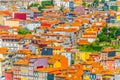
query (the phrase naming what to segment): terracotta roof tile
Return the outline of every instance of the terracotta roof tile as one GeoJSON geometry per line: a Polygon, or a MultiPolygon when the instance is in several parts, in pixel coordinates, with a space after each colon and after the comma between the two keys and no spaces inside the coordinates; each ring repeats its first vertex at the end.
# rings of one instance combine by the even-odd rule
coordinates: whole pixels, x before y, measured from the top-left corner
{"type": "Polygon", "coordinates": [[[91,43],[86,40],[79,40],[78,43],[80,45],[86,45],[91,43]]]}
{"type": "Polygon", "coordinates": [[[115,50],[114,49],[114,48],[109,47],[104,49],[103,48],[102,52],[107,53],[115,50]]]}

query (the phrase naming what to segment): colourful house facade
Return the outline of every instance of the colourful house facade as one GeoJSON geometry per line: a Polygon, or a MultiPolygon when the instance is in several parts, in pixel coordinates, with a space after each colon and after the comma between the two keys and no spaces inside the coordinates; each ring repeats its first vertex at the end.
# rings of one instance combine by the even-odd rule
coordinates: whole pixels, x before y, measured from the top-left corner
{"type": "Polygon", "coordinates": [[[5,80],[13,80],[13,71],[11,70],[7,70],[5,73],[5,80]]]}
{"type": "Polygon", "coordinates": [[[18,12],[19,13],[14,13],[14,17],[15,19],[26,20],[26,13],[22,13],[18,12]]]}

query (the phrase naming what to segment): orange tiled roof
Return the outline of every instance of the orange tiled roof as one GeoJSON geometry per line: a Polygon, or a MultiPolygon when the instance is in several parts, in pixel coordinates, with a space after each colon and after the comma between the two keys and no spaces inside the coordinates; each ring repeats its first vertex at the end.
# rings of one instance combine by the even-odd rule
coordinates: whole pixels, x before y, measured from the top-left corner
{"type": "Polygon", "coordinates": [[[20,40],[21,38],[21,36],[19,35],[15,35],[9,34],[11,35],[1,35],[0,38],[5,39],[16,39],[20,40]]]}
{"type": "Polygon", "coordinates": [[[104,49],[101,51],[105,53],[109,52],[114,51],[114,48],[109,47],[104,49]]]}
{"type": "Polygon", "coordinates": [[[115,60],[114,56],[113,58],[109,58],[108,61],[114,61],[115,60]]]}
{"type": "Polygon", "coordinates": [[[20,60],[16,62],[15,61],[14,65],[21,65],[28,66],[29,63],[28,60],[20,60]]]}
{"type": "Polygon", "coordinates": [[[90,54],[90,56],[99,57],[100,57],[100,53],[92,53],[94,54],[90,54]]]}
{"type": "Polygon", "coordinates": [[[6,48],[0,48],[0,54],[8,54],[8,50],[10,49],[6,48]]]}
{"type": "Polygon", "coordinates": [[[95,24],[94,22],[92,26],[98,27],[99,26],[104,27],[109,23],[105,22],[95,22],[95,24]]]}
{"type": "Polygon", "coordinates": [[[8,73],[12,73],[14,71],[10,69],[10,70],[5,71],[8,73]]]}
{"type": "Polygon", "coordinates": [[[105,74],[109,75],[114,74],[114,70],[105,70],[101,73],[103,74],[105,74]]]}
{"type": "Polygon", "coordinates": [[[94,27],[91,27],[87,29],[84,31],[87,33],[97,33],[98,32],[98,28],[94,27]]]}
{"type": "Polygon", "coordinates": [[[84,34],[83,33],[82,38],[97,38],[97,35],[96,34],[88,35],[84,34]]]}
{"type": "Polygon", "coordinates": [[[91,43],[86,40],[79,40],[78,43],[80,45],[86,45],[91,43]]]}
{"type": "Polygon", "coordinates": [[[0,58],[0,61],[4,61],[6,59],[0,58]]]}
{"type": "Polygon", "coordinates": [[[92,17],[91,14],[87,14],[86,16],[85,14],[85,18],[91,18],[92,17]]]}
{"type": "Polygon", "coordinates": [[[116,37],[119,39],[120,39],[120,36],[116,37]]]}
{"type": "Polygon", "coordinates": [[[1,12],[0,10],[0,14],[4,16],[10,16],[11,14],[9,10],[2,10],[1,12]]]}
{"type": "Polygon", "coordinates": [[[72,14],[77,14],[77,12],[73,11],[72,14]]]}
{"type": "Polygon", "coordinates": [[[43,41],[47,40],[44,38],[34,38],[33,40],[43,41]]]}
{"type": "Polygon", "coordinates": [[[50,73],[61,70],[63,68],[39,68],[34,71],[41,72],[46,72],[50,73]]]}
{"type": "Polygon", "coordinates": [[[62,12],[67,13],[69,12],[69,9],[63,9],[65,10],[62,12]]]}
{"type": "Polygon", "coordinates": [[[92,65],[93,61],[86,61],[88,62],[83,62],[82,65],[92,65]]]}
{"type": "Polygon", "coordinates": [[[111,17],[114,17],[115,15],[114,11],[113,13],[112,11],[110,14],[111,17]]]}
{"type": "Polygon", "coordinates": [[[89,32],[84,32],[83,35],[96,35],[96,32],[91,32],[93,31],[89,32]]]}
{"type": "Polygon", "coordinates": [[[11,18],[9,19],[7,20],[9,21],[20,21],[20,19],[11,18]]]}
{"type": "Polygon", "coordinates": [[[24,38],[31,39],[33,38],[33,35],[31,34],[26,34],[24,37],[24,38]]]}
{"type": "Polygon", "coordinates": [[[0,32],[0,35],[9,35],[9,32],[0,32]]]}
{"type": "Polygon", "coordinates": [[[82,22],[83,24],[87,23],[88,25],[89,21],[90,20],[84,19],[83,19],[82,22]]]}
{"type": "Polygon", "coordinates": [[[44,41],[37,43],[40,44],[52,44],[54,42],[52,41],[48,40],[50,41],[44,41]]]}
{"type": "Polygon", "coordinates": [[[6,48],[0,48],[0,52],[2,50],[7,51],[10,49],[6,48]]]}
{"type": "Polygon", "coordinates": [[[45,6],[45,8],[54,8],[54,6],[45,6]]]}
{"type": "Polygon", "coordinates": [[[116,5],[120,5],[120,1],[116,1],[115,5],[116,3],[116,5]]]}
{"type": "Polygon", "coordinates": [[[64,2],[68,2],[70,0],[64,0],[64,2]]]}
{"type": "Polygon", "coordinates": [[[61,46],[48,46],[45,48],[51,48],[55,50],[59,50],[63,47],[61,46]]]}
{"type": "Polygon", "coordinates": [[[81,22],[75,22],[71,25],[74,26],[82,26],[81,22]]]}
{"type": "Polygon", "coordinates": [[[51,74],[57,75],[61,73],[61,71],[55,71],[50,73],[53,73],[51,74]]]}
{"type": "Polygon", "coordinates": [[[19,26],[12,26],[12,28],[19,29],[21,27],[19,26]]]}
{"type": "Polygon", "coordinates": [[[59,55],[55,55],[51,57],[52,58],[48,60],[49,65],[50,64],[54,64],[55,62],[59,60],[61,62],[61,66],[64,67],[68,67],[68,60],[65,56],[59,55]]]}
{"type": "Polygon", "coordinates": [[[52,56],[36,56],[32,55],[32,56],[29,57],[31,58],[50,58],[52,56]]]}
{"type": "Polygon", "coordinates": [[[32,52],[31,51],[27,49],[22,49],[24,50],[19,50],[18,49],[17,54],[32,54],[32,52]]]}
{"type": "Polygon", "coordinates": [[[67,28],[69,29],[61,28],[56,28],[53,30],[52,31],[58,32],[56,31],[61,32],[77,32],[79,30],[75,28],[67,28]]]}
{"type": "Polygon", "coordinates": [[[120,56],[115,56],[115,59],[120,59],[120,56]]]}

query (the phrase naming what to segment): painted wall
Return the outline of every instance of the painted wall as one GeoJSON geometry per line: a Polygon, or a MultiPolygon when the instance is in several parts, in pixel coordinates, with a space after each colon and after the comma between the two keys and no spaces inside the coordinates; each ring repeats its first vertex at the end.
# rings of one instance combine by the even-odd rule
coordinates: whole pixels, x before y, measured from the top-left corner
{"type": "Polygon", "coordinates": [[[1,14],[0,16],[0,24],[3,25],[4,25],[4,18],[1,14]]]}
{"type": "Polygon", "coordinates": [[[89,52],[80,52],[79,55],[80,53],[80,59],[83,61],[87,61],[85,60],[89,59],[91,53],[89,52]]]}
{"type": "Polygon", "coordinates": [[[56,61],[53,66],[55,67],[53,68],[57,68],[62,67],[61,63],[58,61],[56,61]]]}
{"type": "Polygon", "coordinates": [[[34,69],[35,69],[39,66],[47,67],[48,65],[48,58],[41,58],[37,60],[34,64],[34,69]]]}
{"type": "Polygon", "coordinates": [[[73,0],[74,2],[75,7],[81,5],[83,1],[81,0],[73,0]]]}
{"type": "Polygon", "coordinates": [[[13,73],[6,72],[5,75],[5,80],[13,80],[13,73]]]}
{"type": "Polygon", "coordinates": [[[120,15],[117,15],[117,20],[120,20],[120,15]]]}
{"type": "Polygon", "coordinates": [[[26,20],[26,13],[14,13],[14,18],[17,19],[26,20]]]}
{"type": "Polygon", "coordinates": [[[91,80],[89,75],[84,75],[83,80],[91,80]]]}
{"type": "Polygon", "coordinates": [[[96,76],[96,80],[102,80],[102,76],[97,74],[96,76]]]}
{"type": "Polygon", "coordinates": [[[39,24],[41,23],[28,23],[30,24],[26,24],[25,27],[29,30],[33,30],[41,25],[39,24]]]}
{"type": "Polygon", "coordinates": [[[107,61],[107,66],[106,64],[107,68],[107,69],[112,70],[114,70],[115,65],[114,61],[107,61]]]}
{"type": "Polygon", "coordinates": [[[28,78],[21,78],[21,80],[28,80],[28,78]]]}
{"type": "Polygon", "coordinates": [[[19,26],[19,20],[6,20],[5,22],[5,26],[10,26],[11,27],[15,26],[19,26]]]}
{"type": "Polygon", "coordinates": [[[119,69],[120,67],[120,59],[115,59],[115,69],[119,69]]]}
{"type": "Polygon", "coordinates": [[[2,76],[2,63],[0,61],[0,76],[2,76]]]}
{"type": "Polygon", "coordinates": [[[36,47],[34,45],[30,45],[29,44],[28,49],[35,53],[36,51],[36,47]]]}
{"type": "Polygon", "coordinates": [[[73,10],[79,14],[85,14],[85,12],[84,7],[80,6],[77,7],[73,10]]]}
{"type": "Polygon", "coordinates": [[[119,80],[120,79],[120,75],[118,74],[115,75],[115,80],[119,80]]]}

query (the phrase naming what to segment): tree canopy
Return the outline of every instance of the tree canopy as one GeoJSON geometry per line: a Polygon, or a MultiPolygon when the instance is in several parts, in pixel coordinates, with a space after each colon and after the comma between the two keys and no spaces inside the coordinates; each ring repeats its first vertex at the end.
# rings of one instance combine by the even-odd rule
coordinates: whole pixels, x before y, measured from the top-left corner
{"type": "Polygon", "coordinates": [[[37,3],[32,3],[28,6],[28,10],[29,9],[32,7],[38,7],[40,5],[37,3]]]}
{"type": "Polygon", "coordinates": [[[105,27],[103,28],[101,33],[99,35],[98,33],[98,38],[100,42],[111,42],[111,40],[115,40],[117,37],[118,36],[120,35],[120,28],[113,26],[115,27],[109,27],[111,28],[105,27]]]}
{"type": "Polygon", "coordinates": [[[39,11],[42,11],[43,8],[45,8],[45,6],[49,6],[53,5],[53,4],[52,0],[50,1],[42,1],[41,4],[37,3],[31,3],[28,7],[29,10],[31,7],[37,7],[39,11]]]}
{"type": "Polygon", "coordinates": [[[83,6],[87,6],[87,3],[85,2],[82,3],[83,6]]]}
{"type": "Polygon", "coordinates": [[[21,29],[17,32],[20,34],[24,34],[22,35],[26,34],[30,34],[31,32],[29,30],[25,29],[21,29]]]}

